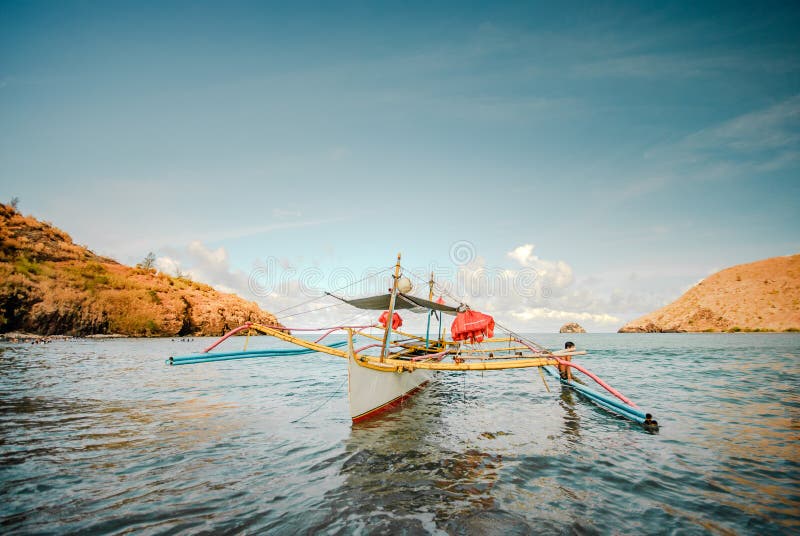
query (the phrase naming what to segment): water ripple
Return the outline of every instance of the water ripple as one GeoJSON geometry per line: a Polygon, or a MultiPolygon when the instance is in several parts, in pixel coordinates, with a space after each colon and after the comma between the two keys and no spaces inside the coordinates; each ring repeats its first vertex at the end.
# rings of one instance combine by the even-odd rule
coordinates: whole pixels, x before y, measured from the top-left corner
{"type": "MultiPolygon", "coordinates": [[[[351,426],[348,416],[344,363],[321,355],[309,366],[308,360],[286,357],[169,368],[163,365],[164,356],[190,353],[205,344],[156,340],[61,341],[45,346],[0,344],[0,525],[4,534],[97,532],[123,534],[244,533],[312,533],[549,534],[663,533],[702,534],[780,534],[800,531],[800,460],[797,454],[800,424],[800,335],[604,335],[578,334],[576,343],[593,351],[581,361],[658,416],[663,428],[654,436],[550,382],[549,393],[536,372],[520,370],[497,374],[442,374],[423,392],[382,418],[351,426]]],[[[561,346],[561,336],[539,337],[546,345],[561,346]]],[[[264,337],[254,340],[263,345],[280,344],[264,337]]]]}

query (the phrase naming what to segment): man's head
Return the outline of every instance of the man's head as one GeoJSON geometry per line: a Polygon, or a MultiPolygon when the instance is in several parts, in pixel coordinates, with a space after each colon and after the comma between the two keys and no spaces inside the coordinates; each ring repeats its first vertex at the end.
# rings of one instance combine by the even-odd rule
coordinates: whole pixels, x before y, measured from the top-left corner
{"type": "Polygon", "coordinates": [[[572,342],[566,342],[565,345],[565,349],[570,349],[575,348],[575,344],[572,342]]]}

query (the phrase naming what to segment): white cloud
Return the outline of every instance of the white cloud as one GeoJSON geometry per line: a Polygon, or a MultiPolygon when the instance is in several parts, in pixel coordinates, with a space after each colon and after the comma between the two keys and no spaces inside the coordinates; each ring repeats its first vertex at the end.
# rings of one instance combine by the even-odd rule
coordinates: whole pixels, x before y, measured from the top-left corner
{"type": "Polygon", "coordinates": [[[619,201],[625,201],[648,195],[663,188],[670,183],[667,177],[660,175],[659,176],[641,177],[637,177],[621,187],[615,194],[619,201]]]}
{"type": "MultiPolygon", "coordinates": [[[[636,281],[631,281],[629,270],[620,275],[626,291],[615,288],[597,277],[583,277],[576,283],[572,268],[565,262],[543,259],[535,255],[533,244],[523,244],[505,254],[517,266],[491,265],[481,256],[451,272],[437,275],[437,282],[473,308],[493,315],[498,322],[516,331],[554,332],[565,322],[578,322],[589,331],[613,331],[627,320],[662,306],[666,298],[647,290],[654,277],[637,273],[636,281]]],[[[291,327],[321,327],[345,324],[371,324],[377,320],[380,312],[357,310],[323,293],[349,280],[359,281],[363,274],[343,274],[340,268],[329,273],[312,264],[294,263],[279,259],[256,266],[248,273],[233,267],[225,248],[212,249],[196,239],[182,249],[157,258],[156,267],[172,275],[179,268],[193,279],[257,302],[264,309],[277,314],[284,324],[291,327]]],[[[375,294],[386,288],[388,274],[384,274],[356,288],[340,292],[349,296],[375,294]]],[[[415,332],[425,332],[427,316],[401,311],[405,329],[415,332]]],[[[417,294],[427,296],[426,285],[416,282],[417,294]]],[[[427,275],[430,269],[406,271],[427,275]]],[[[443,324],[449,328],[451,317],[445,317],[443,324]]]]}
{"type": "Polygon", "coordinates": [[[546,261],[541,259],[533,254],[535,246],[531,244],[525,244],[516,248],[507,254],[507,256],[517,261],[521,266],[535,270],[541,279],[543,285],[547,285],[553,287],[563,288],[571,284],[573,280],[573,270],[565,261],[546,261]]]}
{"type": "MultiPolygon", "coordinates": [[[[299,219],[300,212],[280,212],[280,208],[273,216],[276,221],[264,224],[236,227],[229,227],[203,233],[205,240],[211,242],[239,239],[291,229],[320,226],[342,222],[352,218],[352,216],[339,216],[328,218],[321,218],[299,219]]],[[[194,231],[179,231],[171,235],[159,233],[156,237],[155,247],[168,247],[167,244],[191,243],[198,234],[194,231]]],[[[136,239],[126,243],[125,247],[119,250],[136,252],[137,256],[141,251],[154,248],[154,236],[149,235],[143,238],[136,239]]]]}
{"type": "Polygon", "coordinates": [[[301,211],[296,209],[280,208],[274,208],[272,211],[272,216],[276,219],[281,219],[298,218],[302,216],[301,211]]]}
{"type": "Polygon", "coordinates": [[[178,270],[180,265],[178,261],[168,256],[162,256],[157,258],[155,262],[155,266],[157,269],[159,271],[169,275],[175,275],[178,270]]]}
{"type": "Polygon", "coordinates": [[[247,274],[240,270],[231,267],[227,251],[222,247],[212,251],[199,241],[195,240],[190,243],[187,248],[187,272],[193,279],[204,282],[223,292],[235,293],[249,300],[254,298],[248,290],[247,282],[248,278],[247,274]]]}
{"type": "Polygon", "coordinates": [[[686,187],[691,183],[739,180],[758,181],[766,174],[778,171],[795,169],[800,163],[800,93],[767,106],[749,111],[690,133],[674,141],[653,145],[642,153],[642,167],[607,175],[607,180],[616,182],[616,186],[597,193],[603,198],[599,205],[620,206],[644,197],[653,199],[662,192],[686,187]]]}
{"type": "Polygon", "coordinates": [[[800,94],[764,108],[748,112],[692,133],[677,142],[653,147],[644,154],[651,167],[661,170],[658,176],[641,181],[641,186],[634,181],[623,194],[629,196],[646,193],[687,180],[722,180],[744,176],[752,176],[796,166],[800,160],[800,94]]]}
{"type": "Polygon", "coordinates": [[[179,270],[193,280],[207,284],[223,292],[237,294],[251,301],[254,297],[248,292],[247,277],[245,273],[230,266],[227,250],[221,247],[213,250],[205,246],[202,242],[196,240],[189,243],[185,249],[179,250],[170,256],[161,256],[157,258],[155,264],[158,270],[174,276],[179,270]]]}
{"type": "Polygon", "coordinates": [[[724,55],[714,54],[703,55],[669,54],[636,54],[608,57],[585,63],[577,64],[572,67],[572,73],[580,77],[593,78],[612,78],[667,79],[673,81],[679,78],[710,78],[717,77],[722,73],[737,71],[749,73],[786,73],[798,70],[798,60],[771,57],[767,52],[761,55],[741,53],[724,55]]]}
{"type": "Polygon", "coordinates": [[[212,265],[219,265],[228,268],[228,258],[226,250],[222,247],[212,251],[204,246],[200,241],[195,240],[191,242],[187,248],[190,254],[199,259],[205,264],[212,265]]]}
{"type": "MultiPolygon", "coordinates": [[[[570,265],[564,261],[543,259],[535,255],[535,247],[531,244],[523,244],[506,253],[506,258],[514,261],[515,267],[490,267],[483,258],[461,267],[456,282],[469,281],[471,285],[462,285],[462,296],[471,307],[493,315],[502,323],[517,331],[542,332],[555,331],[564,323],[572,321],[578,322],[589,331],[613,331],[627,321],[659,308],[679,296],[687,281],[685,276],[668,276],[671,268],[655,267],[649,270],[642,265],[631,278],[631,266],[626,266],[623,271],[588,275],[577,277],[570,265]],[[531,268],[537,276],[531,280],[523,277],[531,268]],[[474,284],[475,279],[489,280],[483,286],[474,284]]],[[[667,228],[656,231],[668,232],[667,228]]]]}
{"type": "Polygon", "coordinates": [[[283,312],[279,316],[287,326],[308,327],[322,327],[342,324],[345,320],[350,323],[370,324],[378,318],[375,312],[355,310],[344,303],[324,294],[322,289],[310,288],[307,282],[309,270],[303,271],[285,259],[278,259],[271,265],[268,284],[258,277],[263,266],[256,266],[249,274],[232,266],[226,248],[211,249],[199,240],[194,240],[184,248],[171,250],[170,254],[157,257],[155,265],[162,272],[175,275],[179,270],[193,280],[207,284],[220,291],[235,294],[247,300],[255,301],[266,311],[273,313],[283,312]]]}
{"type": "Polygon", "coordinates": [[[624,324],[618,312],[632,309],[638,312],[646,312],[635,305],[636,297],[645,298],[642,294],[616,295],[602,286],[591,284],[596,279],[586,278],[576,284],[573,268],[565,261],[544,259],[534,254],[535,246],[531,244],[523,244],[506,253],[506,258],[514,261],[514,266],[492,266],[480,257],[465,265],[460,266],[453,280],[447,282],[448,289],[460,297],[473,308],[493,315],[499,323],[517,331],[541,332],[557,330],[563,323],[572,321],[579,322],[590,331],[608,331],[624,324]]]}
{"type": "Polygon", "coordinates": [[[694,151],[707,151],[725,148],[735,152],[753,152],[767,150],[779,150],[795,147],[795,152],[800,138],[800,95],[796,95],[783,101],[766,108],[743,114],[709,129],[705,129],[689,136],[682,142],[683,146],[694,151]]]}
{"type": "Polygon", "coordinates": [[[511,313],[514,317],[524,321],[538,320],[547,319],[545,320],[572,321],[589,321],[605,325],[619,325],[623,321],[618,317],[602,313],[598,314],[585,312],[580,312],[557,310],[541,307],[536,308],[525,308],[520,311],[516,311],[511,313]]]}

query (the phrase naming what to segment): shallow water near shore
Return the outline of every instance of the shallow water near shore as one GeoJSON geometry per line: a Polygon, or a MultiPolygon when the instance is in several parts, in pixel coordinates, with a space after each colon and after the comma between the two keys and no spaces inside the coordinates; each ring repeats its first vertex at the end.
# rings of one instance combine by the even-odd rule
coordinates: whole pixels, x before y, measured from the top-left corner
{"type": "MultiPolygon", "coordinates": [[[[364,424],[350,425],[345,361],[321,355],[253,359],[174,367],[164,365],[166,357],[196,352],[212,339],[188,341],[133,339],[56,341],[46,345],[0,344],[0,531],[5,534],[120,533],[155,534],[198,533],[331,533],[546,534],[579,533],[782,534],[800,532],[800,334],[551,334],[532,337],[546,346],[560,349],[567,337],[591,353],[576,359],[657,417],[662,430],[652,435],[548,380],[549,393],[536,370],[443,374],[400,408],[364,424]]],[[[250,340],[250,348],[286,346],[265,336],[250,340]]],[[[244,340],[235,338],[222,348],[239,349],[244,340]]]]}

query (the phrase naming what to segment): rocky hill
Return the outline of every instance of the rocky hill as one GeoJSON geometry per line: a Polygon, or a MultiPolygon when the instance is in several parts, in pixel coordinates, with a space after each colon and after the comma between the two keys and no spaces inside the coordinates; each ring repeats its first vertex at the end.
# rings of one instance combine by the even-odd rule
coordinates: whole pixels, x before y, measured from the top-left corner
{"type": "Polygon", "coordinates": [[[560,329],[558,333],[586,333],[585,329],[576,322],[572,322],[564,324],[560,329]]]}
{"type": "Polygon", "coordinates": [[[153,269],[128,267],[108,258],[98,256],[86,248],[75,244],[68,234],[49,224],[20,214],[11,206],[0,203],[0,332],[22,331],[44,335],[62,334],[79,336],[116,333],[132,336],[159,336],[218,335],[246,321],[268,324],[276,324],[275,316],[261,310],[258,305],[231,294],[219,292],[207,285],[157,272],[153,269]]]}
{"type": "Polygon", "coordinates": [[[800,331],[800,254],[791,256],[777,257],[732,267],[713,274],[690,289],[676,301],[658,310],[628,323],[620,329],[619,333],[651,332],[800,331]]]}

